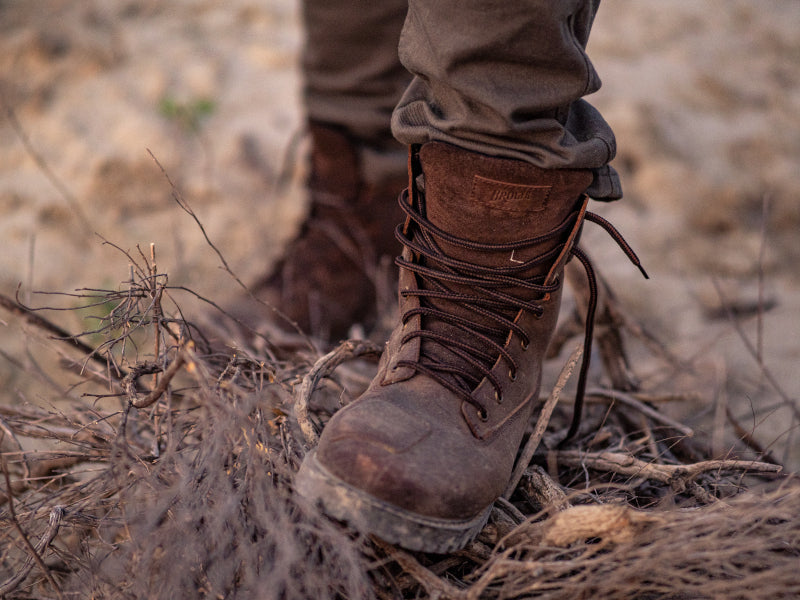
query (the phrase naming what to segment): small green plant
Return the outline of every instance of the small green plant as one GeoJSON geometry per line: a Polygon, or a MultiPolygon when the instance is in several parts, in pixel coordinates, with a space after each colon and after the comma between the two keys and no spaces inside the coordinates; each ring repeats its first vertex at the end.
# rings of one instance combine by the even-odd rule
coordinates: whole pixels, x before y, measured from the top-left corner
{"type": "Polygon", "coordinates": [[[165,96],[160,100],[158,109],[160,114],[169,120],[174,122],[183,130],[193,133],[199,132],[204,120],[211,116],[216,109],[216,104],[214,100],[207,98],[197,98],[183,102],[169,96],[165,96]]]}

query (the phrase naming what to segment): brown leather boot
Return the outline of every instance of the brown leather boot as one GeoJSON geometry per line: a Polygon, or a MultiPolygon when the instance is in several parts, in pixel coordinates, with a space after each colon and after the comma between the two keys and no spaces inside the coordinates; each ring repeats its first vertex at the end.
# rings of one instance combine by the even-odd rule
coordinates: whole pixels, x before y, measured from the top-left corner
{"type": "MultiPolygon", "coordinates": [[[[402,171],[372,184],[365,181],[357,142],[333,127],[312,123],[310,127],[312,153],[309,186],[311,204],[309,214],[295,238],[289,243],[277,262],[251,289],[255,296],[278,310],[284,317],[266,316],[286,330],[292,330],[294,322],[303,332],[323,341],[335,341],[345,337],[353,323],[363,324],[368,329],[374,325],[377,309],[376,290],[381,286],[392,288],[397,279],[397,270],[393,262],[401,248],[394,237],[394,229],[403,216],[395,199],[408,184],[407,175],[402,171]]],[[[246,311],[266,312],[251,302],[236,308],[234,315],[251,324],[254,316],[246,311]]]]}
{"type": "Polygon", "coordinates": [[[558,317],[564,266],[573,253],[586,213],[587,198],[582,194],[593,179],[587,170],[543,170],[523,162],[489,157],[433,141],[411,155],[412,180],[417,182],[403,205],[409,219],[398,234],[404,244],[399,285],[401,319],[388,343],[375,378],[361,397],[335,414],[323,431],[318,447],[307,455],[295,482],[301,495],[320,501],[327,514],[409,549],[441,553],[460,548],[481,530],[495,501],[507,486],[521,439],[531,417],[540,386],[542,363],[558,317]]]}

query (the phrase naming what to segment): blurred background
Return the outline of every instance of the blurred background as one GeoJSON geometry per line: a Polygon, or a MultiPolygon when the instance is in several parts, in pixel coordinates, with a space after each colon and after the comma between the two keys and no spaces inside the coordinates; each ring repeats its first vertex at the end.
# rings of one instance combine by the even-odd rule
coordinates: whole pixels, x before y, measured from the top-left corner
{"type": "MultiPolygon", "coordinates": [[[[68,292],[83,288],[115,289],[130,276],[127,257],[104,240],[132,253],[156,244],[159,271],[168,273],[171,285],[184,285],[223,304],[239,290],[191,217],[176,204],[166,171],[233,270],[245,282],[262,273],[295,229],[304,211],[302,120],[298,61],[303,36],[297,0],[170,0],[0,0],[0,291],[34,305],[75,306],[78,301],[39,295],[35,291],[68,292]]],[[[719,455],[732,445],[729,415],[779,459],[800,464],[800,106],[800,1],[757,3],[748,0],[615,0],[601,6],[588,51],[605,85],[590,99],[616,130],[625,200],[592,207],[616,224],[640,256],[652,279],[645,283],[611,242],[587,229],[584,242],[618,297],[627,317],[646,328],[663,346],[663,353],[637,340],[631,341],[632,365],[645,390],[697,393],[699,401],[673,404],[669,410],[712,437],[719,455]]],[[[43,345],[6,313],[0,313],[0,402],[49,402],[52,396],[29,384],[43,345]]],[[[65,312],[61,323],[75,331],[91,328],[65,312]]],[[[68,375],[54,384],[70,394],[68,375]]]]}

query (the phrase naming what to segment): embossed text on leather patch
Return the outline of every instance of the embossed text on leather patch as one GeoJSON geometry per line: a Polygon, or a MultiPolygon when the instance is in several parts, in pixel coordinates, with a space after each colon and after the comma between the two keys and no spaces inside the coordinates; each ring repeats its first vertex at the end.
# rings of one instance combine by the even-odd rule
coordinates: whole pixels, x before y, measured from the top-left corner
{"type": "Polygon", "coordinates": [[[475,174],[472,182],[471,197],[496,209],[511,212],[523,211],[528,212],[537,212],[547,210],[551,186],[535,186],[496,181],[475,174]]]}

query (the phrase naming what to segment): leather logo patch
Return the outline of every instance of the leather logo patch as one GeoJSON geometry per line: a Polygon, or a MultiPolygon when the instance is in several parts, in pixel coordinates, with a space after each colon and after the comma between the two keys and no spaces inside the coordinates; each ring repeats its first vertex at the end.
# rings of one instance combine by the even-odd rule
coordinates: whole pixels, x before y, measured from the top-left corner
{"type": "Polygon", "coordinates": [[[473,179],[471,194],[472,198],[495,209],[511,212],[523,211],[528,212],[539,212],[547,210],[551,186],[535,186],[496,181],[476,175],[473,179]]]}

